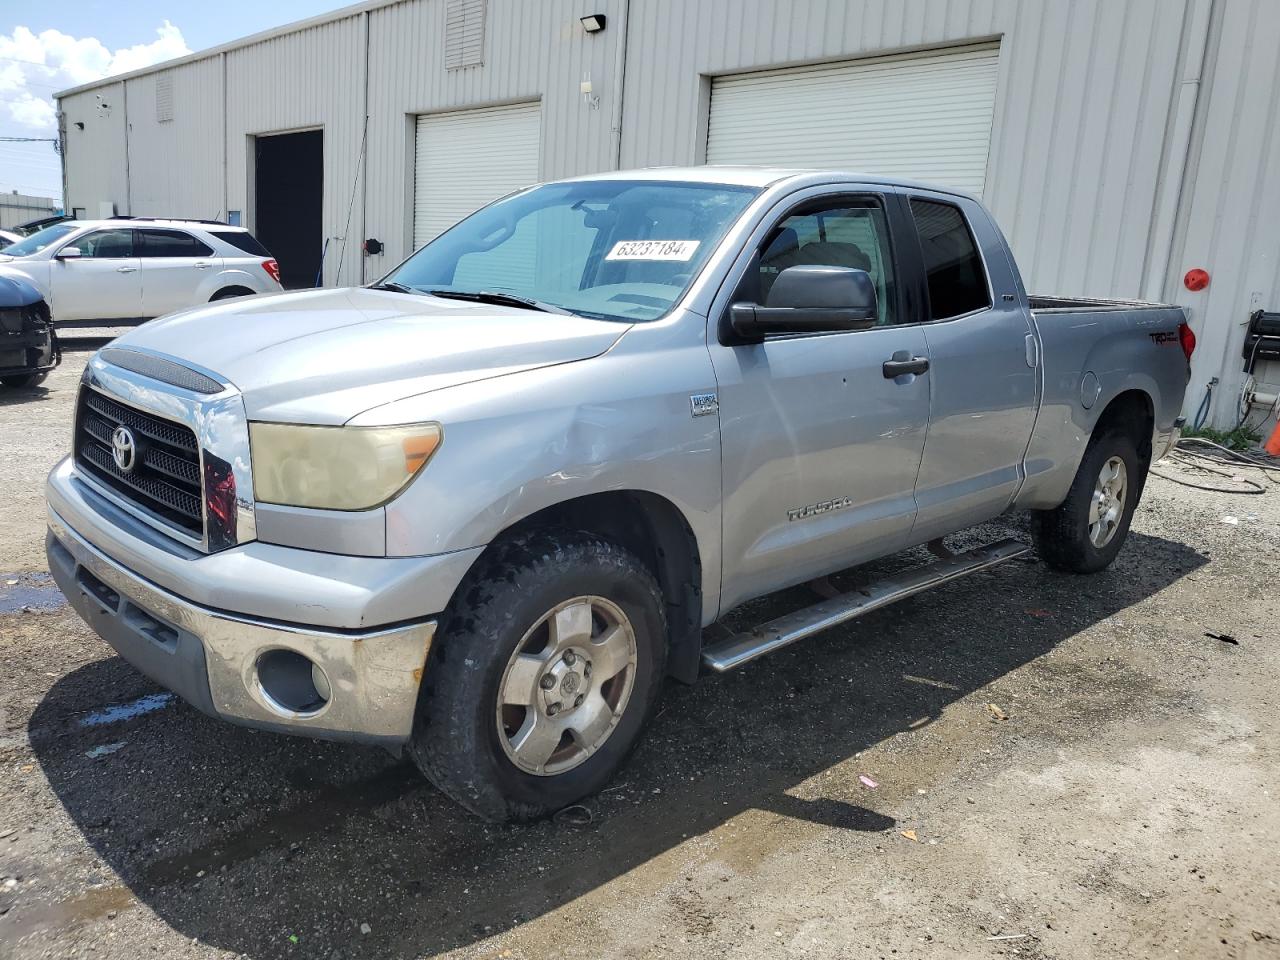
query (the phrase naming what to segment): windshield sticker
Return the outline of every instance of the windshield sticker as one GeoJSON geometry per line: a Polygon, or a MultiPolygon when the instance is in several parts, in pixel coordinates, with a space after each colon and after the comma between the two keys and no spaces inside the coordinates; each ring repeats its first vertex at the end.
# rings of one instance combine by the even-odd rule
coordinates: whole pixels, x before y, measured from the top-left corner
{"type": "Polygon", "coordinates": [[[609,261],[626,260],[662,261],[690,261],[701,241],[693,240],[637,240],[635,241],[621,241],[616,243],[605,259],[609,261]]]}

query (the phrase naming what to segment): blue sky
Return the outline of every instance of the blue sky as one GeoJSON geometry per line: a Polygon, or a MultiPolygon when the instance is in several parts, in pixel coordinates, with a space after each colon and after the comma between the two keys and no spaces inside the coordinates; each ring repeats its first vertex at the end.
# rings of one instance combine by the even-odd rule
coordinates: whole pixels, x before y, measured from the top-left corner
{"type": "MultiPolygon", "coordinates": [[[[0,137],[54,138],[56,134],[52,94],[60,89],[134,69],[347,5],[333,0],[229,0],[209,3],[178,3],[171,0],[6,0],[0,4],[0,137]]],[[[61,198],[60,163],[51,143],[0,143],[0,189],[61,198]]]]}

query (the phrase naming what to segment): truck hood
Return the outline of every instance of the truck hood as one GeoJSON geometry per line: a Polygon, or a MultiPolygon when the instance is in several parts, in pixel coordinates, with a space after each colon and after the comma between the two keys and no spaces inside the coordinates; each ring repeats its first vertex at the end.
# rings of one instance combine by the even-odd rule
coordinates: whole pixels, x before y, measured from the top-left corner
{"type": "Polygon", "coordinates": [[[191,309],[152,321],[114,341],[113,346],[157,352],[211,371],[235,385],[243,394],[249,419],[316,424],[339,424],[372,407],[435,390],[540,367],[588,359],[604,352],[630,328],[627,324],[362,288],[351,288],[265,295],[191,309]]]}

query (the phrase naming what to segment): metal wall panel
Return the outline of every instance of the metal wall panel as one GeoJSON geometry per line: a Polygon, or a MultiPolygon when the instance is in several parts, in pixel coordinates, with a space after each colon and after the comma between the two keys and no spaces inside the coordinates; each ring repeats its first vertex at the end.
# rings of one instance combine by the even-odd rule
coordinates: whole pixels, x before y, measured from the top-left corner
{"type": "MultiPolygon", "coordinates": [[[[1190,159],[1182,189],[1181,210],[1165,286],[1165,297],[1187,307],[1199,339],[1185,413],[1196,411],[1211,376],[1222,378],[1214,393],[1211,422],[1220,427],[1234,427],[1238,421],[1237,400],[1244,379],[1242,353],[1248,315],[1256,309],[1280,310],[1280,122],[1280,5],[1270,0],[1218,0],[1190,159]],[[1213,279],[1205,290],[1192,293],[1181,283],[1185,272],[1196,267],[1206,269],[1213,279]]],[[[1257,377],[1274,393],[1280,385],[1280,363],[1260,364],[1257,377]]],[[[1251,421],[1266,437],[1274,427],[1275,420],[1257,413],[1251,421]]]]}
{"type": "Polygon", "coordinates": [[[97,217],[101,202],[114,203],[117,213],[128,213],[128,193],[125,122],[125,83],[118,82],[104,84],[93,89],[62,98],[58,106],[65,116],[65,138],[63,164],[66,189],[65,202],[68,212],[83,207],[86,217],[97,217]]]}
{"type": "Polygon", "coordinates": [[[792,64],[823,62],[1000,38],[999,82],[984,196],[1007,234],[1033,291],[1082,295],[1136,296],[1140,293],[1151,219],[1180,49],[1185,0],[1071,0],[798,0],[790,4],[768,0],[633,0],[626,66],[626,107],[623,125],[623,167],[700,162],[705,156],[710,77],[792,64]]]}
{"type": "Polygon", "coordinates": [[[129,210],[119,210],[137,216],[220,218],[224,216],[224,162],[222,64],[219,56],[126,80],[129,103],[128,125],[130,176],[129,210]],[[169,84],[168,111],[173,119],[162,122],[160,108],[165,108],[163,80],[169,84]]]}
{"type": "Polygon", "coordinates": [[[414,119],[417,115],[481,106],[536,100],[540,101],[542,146],[539,178],[550,179],[614,168],[614,147],[610,126],[617,98],[613,68],[623,35],[622,0],[490,0],[485,21],[483,65],[446,70],[444,59],[446,0],[412,0],[370,12],[370,111],[366,234],[387,244],[384,254],[368,258],[365,274],[373,280],[411,252],[414,119]],[[586,35],[578,19],[593,12],[607,14],[609,29],[597,35],[586,35]],[[593,89],[589,99],[580,92],[580,84],[589,79],[593,89]]]}
{"type": "Polygon", "coordinates": [[[56,208],[60,207],[59,202],[47,197],[40,197],[24,194],[10,193],[0,195],[0,229],[7,229],[35,219],[51,216],[56,208]]]}
{"type": "Polygon", "coordinates": [[[363,192],[361,154],[364,104],[365,18],[361,13],[226,52],[227,207],[246,211],[245,225],[253,229],[253,137],[319,127],[323,132],[324,190],[322,228],[328,247],[322,268],[325,285],[360,283],[360,201],[363,192]]]}

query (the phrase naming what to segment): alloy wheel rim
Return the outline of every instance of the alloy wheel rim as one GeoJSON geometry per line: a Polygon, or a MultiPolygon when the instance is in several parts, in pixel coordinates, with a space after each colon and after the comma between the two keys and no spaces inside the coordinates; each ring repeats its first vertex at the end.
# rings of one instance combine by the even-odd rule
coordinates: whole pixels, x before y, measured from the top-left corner
{"type": "Polygon", "coordinates": [[[628,704],[633,689],[637,662],[637,647],[634,629],[627,615],[614,603],[600,596],[580,596],[562,602],[540,617],[516,646],[499,684],[496,718],[499,741],[509,759],[522,771],[539,776],[555,776],[577,767],[602,747],[616,728],[628,704]]]}
{"type": "Polygon", "coordinates": [[[1114,455],[1104,463],[1095,484],[1088,517],[1090,542],[1097,548],[1103,548],[1114,538],[1123,517],[1127,493],[1127,469],[1122,458],[1114,455]]]}

